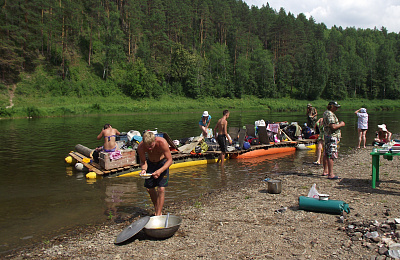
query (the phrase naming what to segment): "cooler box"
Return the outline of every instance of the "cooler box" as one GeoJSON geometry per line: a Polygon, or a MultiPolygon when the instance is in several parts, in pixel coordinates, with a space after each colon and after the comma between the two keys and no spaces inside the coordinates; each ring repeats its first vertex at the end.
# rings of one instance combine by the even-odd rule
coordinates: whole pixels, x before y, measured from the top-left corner
{"type": "Polygon", "coordinates": [[[127,149],[125,150],[121,150],[121,152],[122,158],[121,158],[117,160],[110,160],[109,153],[105,152],[100,152],[99,157],[99,165],[104,169],[108,170],[136,164],[136,151],[131,149],[127,149]]]}

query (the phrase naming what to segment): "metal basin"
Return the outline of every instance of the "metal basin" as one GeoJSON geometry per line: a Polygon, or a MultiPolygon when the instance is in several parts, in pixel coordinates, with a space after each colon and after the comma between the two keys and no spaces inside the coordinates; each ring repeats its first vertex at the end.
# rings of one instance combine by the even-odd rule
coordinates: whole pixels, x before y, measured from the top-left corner
{"type": "Polygon", "coordinates": [[[176,231],[178,230],[182,220],[181,218],[173,215],[169,215],[167,228],[166,226],[165,228],[165,224],[167,217],[167,215],[164,215],[160,216],[155,216],[151,217],[147,224],[145,225],[143,229],[146,234],[151,237],[160,239],[164,239],[173,236],[176,231]]]}

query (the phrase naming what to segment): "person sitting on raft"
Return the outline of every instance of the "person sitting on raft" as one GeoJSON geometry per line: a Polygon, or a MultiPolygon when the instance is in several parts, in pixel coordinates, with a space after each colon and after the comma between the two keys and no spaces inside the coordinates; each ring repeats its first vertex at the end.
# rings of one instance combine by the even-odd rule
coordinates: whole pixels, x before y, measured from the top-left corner
{"type": "Polygon", "coordinates": [[[103,151],[111,153],[111,152],[115,152],[117,150],[116,137],[116,136],[121,134],[120,133],[117,129],[111,128],[113,127],[109,124],[105,124],[102,130],[98,136],[97,137],[98,141],[99,140],[103,137],[104,137],[104,144],[102,148],[103,151]]]}
{"type": "Polygon", "coordinates": [[[376,137],[374,140],[374,144],[378,144],[380,146],[391,141],[391,139],[392,133],[388,131],[386,125],[384,124],[380,124],[382,125],[378,125],[378,129],[379,129],[376,133],[376,137]]]}

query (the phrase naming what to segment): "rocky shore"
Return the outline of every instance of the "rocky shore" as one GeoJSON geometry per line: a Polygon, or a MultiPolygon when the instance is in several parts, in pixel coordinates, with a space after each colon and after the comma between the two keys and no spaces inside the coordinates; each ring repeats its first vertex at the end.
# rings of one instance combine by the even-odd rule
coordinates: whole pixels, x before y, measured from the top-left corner
{"type": "Polygon", "coordinates": [[[357,149],[347,155],[342,155],[335,163],[334,170],[336,175],[340,176],[341,180],[329,180],[322,175],[322,166],[305,163],[293,172],[287,172],[270,175],[268,177],[282,180],[282,191],[279,195],[267,193],[267,185],[261,178],[259,182],[229,188],[201,196],[198,200],[189,203],[168,205],[167,211],[183,218],[182,225],[173,237],[163,240],[157,240],[147,237],[142,231],[122,245],[115,245],[114,240],[123,229],[140,216],[129,216],[121,223],[112,222],[80,232],[74,232],[55,238],[48,242],[5,255],[7,259],[147,259],[200,259],[333,259],[391,259],[388,252],[396,252],[396,247],[400,241],[400,225],[396,222],[400,217],[400,176],[399,172],[400,160],[396,156],[391,162],[381,158],[380,179],[376,189],[371,188],[371,147],[364,149],[357,149]],[[298,196],[307,196],[309,190],[314,182],[320,193],[329,194],[331,199],[344,201],[349,204],[351,210],[349,214],[337,215],[299,210],[298,196]]]}

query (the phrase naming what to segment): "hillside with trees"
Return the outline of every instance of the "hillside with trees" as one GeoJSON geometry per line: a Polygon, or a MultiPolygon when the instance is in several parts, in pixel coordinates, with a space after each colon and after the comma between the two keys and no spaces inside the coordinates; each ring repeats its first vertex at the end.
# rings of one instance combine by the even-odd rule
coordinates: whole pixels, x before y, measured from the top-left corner
{"type": "Polygon", "coordinates": [[[260,98],[331,99],[359,98],[366,99],[400,99],[400,33],[388,33],[386,29],[327,28],[324,24],[300,14],[296,17],[283,9],[275,10],[267,4],[261,7],[249,6],[241,0],[130,0],[2,0],[0,26],[0,88],[4,90],[17,83],[16,95],[43,96],[76,96],[89,95],[106,97],[117,93],[136,99],[151,97],[156,98],[164,94],[169,94],[197,99],[205,96],[239,98],[243,95],[252,95],[260,98]]]}

